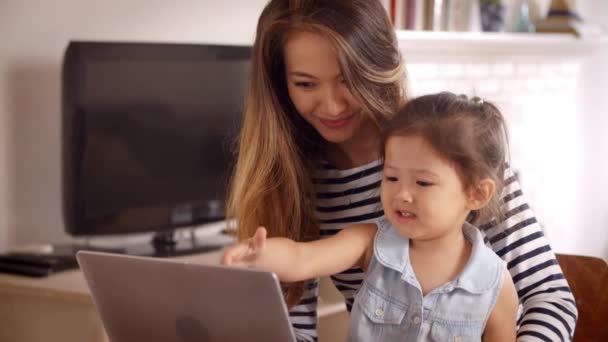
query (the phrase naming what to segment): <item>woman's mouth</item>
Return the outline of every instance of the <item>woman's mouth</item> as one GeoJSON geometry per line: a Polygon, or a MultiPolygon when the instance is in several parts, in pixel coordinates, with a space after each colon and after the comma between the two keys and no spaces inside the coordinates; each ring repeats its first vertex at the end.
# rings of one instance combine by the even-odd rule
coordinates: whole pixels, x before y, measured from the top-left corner
{"type": "Polygon", "coordinates": [[[333,129],[339,129],[344,127],[348,125],[354,116],[352,115],[349,116],[344,118],[332,120],[328,119],[323,119],[321,118],[319,119],[322,124],[328,128],[333,129]]]}

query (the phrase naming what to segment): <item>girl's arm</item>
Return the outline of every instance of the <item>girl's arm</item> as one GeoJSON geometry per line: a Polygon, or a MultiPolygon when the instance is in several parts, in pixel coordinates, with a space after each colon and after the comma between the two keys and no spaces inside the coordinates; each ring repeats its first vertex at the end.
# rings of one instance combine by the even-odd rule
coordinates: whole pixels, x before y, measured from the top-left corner
{"type": "Polygon", "coordinates": [[[519,303],[517,293],[510,275],[507,271],[504,274],[503,285],[494,308],[489,317],[484,331],[483,338],[483,342],[512,342],[516,340],[517,321],[517,312],[519,303]]]}
{"type": "Polygon", "coordinates": [[[376,229],[376,224],[363,224],[352,226],[342,230],[337,234],[328,238],[304,243],[300,243],[284,238],[274,238],[266,239],[266,230],[263,226],[258,229],[253,237],[225,250],[222,260],[222,264],[227,265],[251,267],[276,273],[281,281],[290,282],[305,280],[337,273],[355,266],[366,267],[370,256],[376,229]]]}

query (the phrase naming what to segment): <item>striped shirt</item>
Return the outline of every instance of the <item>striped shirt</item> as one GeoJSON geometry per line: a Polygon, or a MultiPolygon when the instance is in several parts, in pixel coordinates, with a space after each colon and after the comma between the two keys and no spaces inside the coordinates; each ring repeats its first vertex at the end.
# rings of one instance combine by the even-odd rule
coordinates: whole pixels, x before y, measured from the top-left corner
{"type": "MultiPolygon", "coordinates": [[[[491,222],[480,225],[486,242],[506,263],[518,293],[520,301],[520,315],[518,321],[518,341],[571,341],[577,317],[577,310],[571,291],[551,248],[523,195],[515,176],[509,168],[505,175],[505,187],[503,193],[503,203],[506,214],[503,222],[491,222]]],[[[380,199],[380,184],[382,177],[382,161],[378,160],[368,164],[347,170],[339,170],[326,165],[316,171],[313,178],[316,189],[316,214],[320,224],[320,233],[322,237],[334,235],[341,229],[353,224],[372,222],[383,215],[380,199]]],[[[290,319],[299,341],[317,341],[316,325],[317,321],[316,313],[318,290],[318,281],[311,281],[298,305],[290,310],[290,319]]],[[[345,297],[347,309],[351,311],[355,294],[362,282],[364,274],[361,269],[355,268],[330,276],[336,287],[345,297]]]]}

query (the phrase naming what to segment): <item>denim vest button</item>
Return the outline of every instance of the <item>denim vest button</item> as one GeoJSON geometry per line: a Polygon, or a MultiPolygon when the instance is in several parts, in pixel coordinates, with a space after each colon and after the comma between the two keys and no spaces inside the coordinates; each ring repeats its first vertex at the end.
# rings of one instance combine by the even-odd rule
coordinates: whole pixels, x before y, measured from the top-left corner
{"type": "Polygon", "coordinates": [[[383,312],[382,308],[377,308],[375,311],[375,315],[379,317],[383,315],[384,311],[383,312]]]}
{"type": "Polygon", "coordinates": [[[413,320],[414,324],[420,324],[421,320],[419,316],[415,316],[413,320]]]}

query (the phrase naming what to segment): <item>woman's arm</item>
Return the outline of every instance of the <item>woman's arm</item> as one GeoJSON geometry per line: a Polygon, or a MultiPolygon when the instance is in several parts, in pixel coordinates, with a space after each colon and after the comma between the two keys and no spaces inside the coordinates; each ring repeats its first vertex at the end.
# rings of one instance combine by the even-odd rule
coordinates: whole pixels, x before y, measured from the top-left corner
{"type": "Polygon", "coordinates": [[[512,171],[508,169],[505,176],[505,188],[503,192],[504,207],[506,214],[503,222],[492,222],[482,226],[493,250],[506,262],[518,294],[519,300],[523,307],[522,316],[518,324],[518,340],[523,341],[571,340],[573,335],[577,317],[577,309],[571,291],[552,250],[524,196],[512,171]]]}
{"type": "Polygon", "coordinates": [[[342,230],[337,234],[329,238],[304,243],[300,243],[284,238],[276,238],[266,239],[266,230],[262,227],[258,228],[254,237],[225,250],[222,260],[222,264],[228,265],[252,267],[276,273],[281,281],[291,282],[305,280],[333,274],[355,266],[363,266],[367,263],[376,230],[376,224],[364,224],[352,226],[342,230]]]}
{"type": "Polygon", "coordinates": [[[487,321],[483,336],[483,342],[511,342],[516,340],[517,313],[518,307],[518,300],[517,293],[509,273],[505,271],[503,284],[495,305],[487,321]]]}

